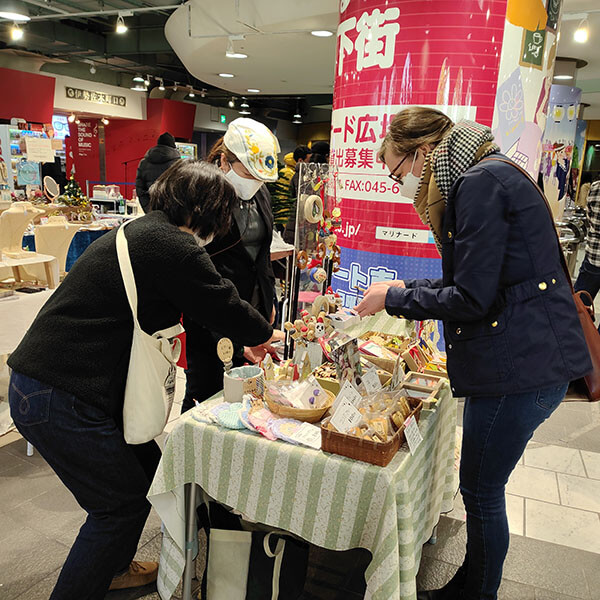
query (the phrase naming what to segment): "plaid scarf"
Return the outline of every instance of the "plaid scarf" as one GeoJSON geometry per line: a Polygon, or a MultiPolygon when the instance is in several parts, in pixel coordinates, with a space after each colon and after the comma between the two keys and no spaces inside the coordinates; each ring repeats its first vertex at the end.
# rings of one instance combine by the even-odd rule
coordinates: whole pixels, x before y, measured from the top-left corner
{"type": "Polygon", "coordinates": [[[449,133],[427,157],[421,176],[421,183],[415,199],[414,206],[423,223],[430,227],[438,249],[441,255],[441,237],[444,213],[447,199],[452,187],[462,174],[491,153],[497,152],[501,149],[492,142],[494,138],[489,128],[471,121],[463,120],[454,126],[449,133]]]}

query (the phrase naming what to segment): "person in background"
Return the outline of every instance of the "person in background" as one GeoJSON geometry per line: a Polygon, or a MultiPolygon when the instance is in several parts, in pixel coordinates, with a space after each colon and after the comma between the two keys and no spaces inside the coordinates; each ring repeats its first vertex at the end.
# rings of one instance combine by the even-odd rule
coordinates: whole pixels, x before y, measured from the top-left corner
{"type": "Polygon", "coordinates": [[[139,200],[144,212],[148,212],[150,199],[149,190],[151,186],[158,178],[163,173],[177,160],[180,159],[180,154],[176,147],[175,139],[170,133],[166,132],[157,137],[157,145],[148,150],[138,166],[136,178],[136,192],[139,200]]]}
{"type": "Polygon", "coordinates": [[[593,179],[593,174],[590,172],[585,172],[581,175],[581,179],[579,189],[576,200],[576,206],[585,209],[587,205],[587,199],[593,179]]]}
{"type": "MultiPolygon", "coordinates": [[[[247,301],[269,322],[273,323],[275,317],[274,278],[270,254],[273,226],[270,195],[264,183],[277,180],[278,175],[276,158],[280,148],[277,139],[266,126],[252,119],[238,118],[230,123],[224,137],[216,142],[206,160],[218,166],[236,189],[238,199],[234,211],[234,219],[228,231],[211,242],[206,249],[218,272],[234,284],[241,298],[247,301]]],[[[209,325],[201,326],[189,320],[184,311],[184,327],[186,331],[187,385],[182,408],[183,412],[194,406],[194,400],[200,402],[212,396],[223,388],[223,364],[216,353],[216,345],[222,335],[209,325]]],[[[232,339],[235,345],[234,366],[240,366],[247,362],[254,363],[263,358],[265,350],[258,351],[245,347],[235,335],[232,339]]]]}
{"type": "Polygon", "coordinates": [[[299,145],[294,151],[293,156],[295,163],[294,172],[290,182],[289,195],[293,203],[291,206],[288,220],[285,229],[283,237],[286,242],[294,245],[296,216],[296,207],[298,192],[298,186],[300,167],[301,164],[311,162],[312,153],[309,147],[304,145],[299,145]]]}
{"type": "Polygon", "coordinates": [[[577,279],[574,285],[575,291],[587,291],[594,300],[600,288],[600,180],[591,184],[587,196],[587,232],[585,254],[577,279]]]}
{"type": "MultiPolygon", "coordinates": [[[[102,600],[108,590],[142,586],[157,579],[158,563],[133,561],[150,506],[146,496],[161,456],[156,441],[130,446],[124,440],[122,414],[133,332],[133,321],[118,262],[116,248],[117,229],[90,245],[40,312],[8,363],[12,370],[9,392],[11,415],[19,432],[38,450],[88,514],[60,573],[50,600],[102,600]]],[[[232,185],[218,168],[193,159],[174,163],[150,188],[150,213],[130,223],[125,231],[137,290],[140,326],[149,334],[174,328],[183,312],[189,320],[254,347],[269,341],[273,327],[253,308],[240,298],[233,284],[216,271],[204,247],[213,237],[227,232],[239,201],[232,185]]]]}
{"type": "Polygon", "coordinates": [[[465,561],[454,577],[443,589],[419,592],[418,600],[496,600],[509,541],[505,499],[505,485],[538,426],[553,413],[565,396],[569,382],[590,373],[592,367],[586,343],[562,263],[554,223],[542,196],[528,176],[500,155],[489,128],[467,120],[455,125],[444,113],[430,108],[412,107],[395,115],[378,155],[390,171],[389,177],[400,184],[402,196],[413,201],[418,216],[431,230],[442,257],[442,279],[402,280],[372,284],[356,309],[361,317],[385,310],[391,315],[418,320],[443,319],[451,390],[456,397],[465,397],[460,474],[460,487],[467,513],[467,544],[465,561]]]}
{"type": "Polygon", "coordinates": [[[317,163],[328,163],[330,156],[330,146],[329,142],[325,141],[316,141],[311,144],[311,150],[312,154],[311,157],[310,162],[317,163]]]}

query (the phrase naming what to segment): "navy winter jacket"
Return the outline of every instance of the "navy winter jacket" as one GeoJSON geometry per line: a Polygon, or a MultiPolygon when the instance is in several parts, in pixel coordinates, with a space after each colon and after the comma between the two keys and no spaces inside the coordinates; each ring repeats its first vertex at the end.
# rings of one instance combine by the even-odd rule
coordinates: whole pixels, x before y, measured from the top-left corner
{"type": "Polygon", "coordinates": [[[593,369],[568,282],[561,266],[554,225],[544,202],[532,182],[513,166],[496,160],[487,160],[472,167],[457,180],[450,191],[445,212],[442,239],[442,262],[443,278],[438,280],[405,280],[406,288],[391,288],[386,295],[386,310],[391,314],[420,320],[433,318],[443,320],[451,387],[456,396],[503,395],[537,390],[566,383],[587,374],[593,369]]]}

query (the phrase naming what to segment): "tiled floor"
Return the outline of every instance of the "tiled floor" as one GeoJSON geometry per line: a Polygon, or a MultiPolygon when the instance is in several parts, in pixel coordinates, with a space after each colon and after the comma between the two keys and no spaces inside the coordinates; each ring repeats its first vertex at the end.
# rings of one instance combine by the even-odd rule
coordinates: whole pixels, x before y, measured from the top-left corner
{"type": "MultiPolygon", "coordinates": [[[[539,429],[512,477],[508,486],[507,503],[511,536],[511,545],[505,567],[499,600],[600,600],[600,405],[576,403],[562,405],[547,423],[539,429]]],[[[48,598],[73,540],[83,520],[83,513],[69,493],[37,453],[32,457],[26,457],[25,443],[17,434],[11,433],[0,437],[0,600],[43,600],[48,598]]],[[[453,512],[440,520],[437,545],[425,545],[418,582],[425,589],[440,587],[449,579],[462,561],[466,539],[464,507],[459,494],[453,512]]],[[[140,541],[138,559],[157,560],[161,544],[160,521],[153,511],[140,541]]],[[[145,589],[107,594],[107,600],[160,599],[152,585],[145,589]]],[[[167,431],[171,429],[180,410],[184,381],[179,374],[176,401],[167,431]]]]}

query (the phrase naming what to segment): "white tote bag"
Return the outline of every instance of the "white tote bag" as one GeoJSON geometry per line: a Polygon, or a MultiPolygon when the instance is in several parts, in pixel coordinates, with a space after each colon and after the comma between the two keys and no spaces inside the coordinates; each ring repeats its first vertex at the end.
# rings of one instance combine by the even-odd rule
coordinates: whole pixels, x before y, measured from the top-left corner
{"type": "Polygon", "coordinates": [[[124,437],[128,444],[140,444],[150,441],[162,433],[169,417],[175,392],[176,366],[181,350],[180,340],[175,337],[184,331],[181,323],[150,335],[141,329],[137,315],[138,303],[136,286],[124,230],[129,221],[121,226],[117,233],[116,246],[119,265],[132,314],[134,326],[130,359],[124,398],[123,415],[124,437]]]}

